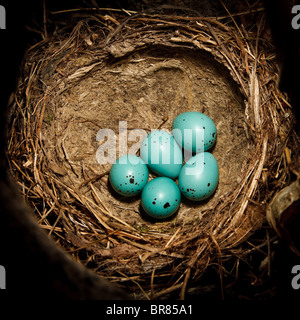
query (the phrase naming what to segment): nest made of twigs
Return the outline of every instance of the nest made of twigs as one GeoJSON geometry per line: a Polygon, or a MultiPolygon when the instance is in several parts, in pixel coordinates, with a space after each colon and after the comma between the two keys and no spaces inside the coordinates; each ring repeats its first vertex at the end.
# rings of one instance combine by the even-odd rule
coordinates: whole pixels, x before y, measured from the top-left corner
{"type": "Polygon", "coordinates": [[[173,291],[180,291],[181,298],[209,265],[217,264],[222,274],[222,260],[237,254],[239,246],[255,231],[260,228],[265,220],[265,208],[274,195],[291,180],[290,169],[298,163],[298,155],[291,146],[300,143],[294,136],[291,107],[283,94],[279,92],[276,85],[278,74],[273,48],[264,32],[264,19],[263,14],[250,32],[234,23],[224,23],[217,18],[189,17],[104,10],[94,13],[76,23],[71,32],[67,29],[58,30],[28,50],[17,90],[10,108],[10,125],[8,155],[11,171],[28,203],[33,207],[39,223],[73,258],[106,278],[129,288],[139,297],[154,298],[163,297],[173,291]],[[148,130],[159,128],[169,130],[172,119],[181,112],[195,109],[208,113],[218,125],[218,140],[213,152],[220,164],[220,183],[215,196],[204,203],[197,204],[184,201],[176,218],[169,221],[157,222],[144,220],[140,214],[139,199],[127,201],[113,193],[107,179],[110,165],[99,165],[95,156],[100,143],[96,141],[97,131],[102,128],[117,130],[120,120],[128,120],[128,129],[137,128],[148,130]],[[128,287],[128,281],[134,285],[128,287]]]}

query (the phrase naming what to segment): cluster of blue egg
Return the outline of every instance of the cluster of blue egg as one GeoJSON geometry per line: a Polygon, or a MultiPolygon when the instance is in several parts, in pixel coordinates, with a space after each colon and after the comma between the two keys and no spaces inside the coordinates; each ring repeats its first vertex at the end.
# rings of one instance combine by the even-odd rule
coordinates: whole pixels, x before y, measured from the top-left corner
{"type": "Polygon", "coordinates": [[[109,180],[114,190],[121,195],[130,197],[141,194],[141,204],[145,212],[150,216],[154,218],[161,219],[168,218],[177,212],[181,201],[181,195],[193,201],[200,201],[209,198],[215,191],[218,185],[219,173],[218,165],[216,159],[208,150],[215,144],[217,132],[216,127],[212,119],[203,113],[193,111],[183,113],[177,116],[174,120],[172,126],[172,134],[162,130],[157,130],[153,131],[146,136],[141,145],[140,152],[140,157],[128,154],[119,158],[113,165],[110,171],[109,180]],[[148,182],[149,172],[148,168],[159,177],[155,178],[148,182]],[[183,154],[190,154],[190,159],[183,164],[183,154]],[[178,184],[174,181],[178,178],[178,184]]]}

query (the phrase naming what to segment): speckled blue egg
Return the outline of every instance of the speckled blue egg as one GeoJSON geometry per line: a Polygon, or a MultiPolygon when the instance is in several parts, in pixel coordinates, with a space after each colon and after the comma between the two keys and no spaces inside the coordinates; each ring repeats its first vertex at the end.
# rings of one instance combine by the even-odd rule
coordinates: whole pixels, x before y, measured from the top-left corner
{"type": "Polygon", "coordinates": [[[171,134],[165,131],[161,130],[155,130],[148,134],[144,139],[141,146],[140,153],[141,157],[152,171],[158,175],[168,177],[173,179],[177,178],[182,167],[183,159],[182,151],[176,142],[171,134]]]}
{"type": "Polygon", "coordinates": [[[197,153],[209,150],[215,143],[217,134],[217,130],[215,125],[212,119],[208,116],[202,113],[194,111],[186,112],[179,115],[174,119],[172,126],[172,131],[175,139],[178,144],[185,150],[191,153],[197,153]]]}
{"type": "Polygon", "coordinates": [[[203,152],[195,155],[189,159],[183,167],[180,173],[178,178],[178,182],[179,188],[182,194],[187,198],[191,200],[198,201],[206,199],[210,197],[215,191],[217,187],[219,178],[219,171],[217,161],[211,153],[207,152],[203,152]]]}
{"type": "Polygon", "coordinates": [[[165,177],[158,177],[148,182],[144,188],[142,192],[141,199],[141,203],[144,210],[148,215],[154,218],[161,219],[167,218],[175,214],[179,207],[181,199],[181,194],[179,190],[178,186],[172,179],[165,177]]]}
{"type": "Polygon", "coordinates": [[[113,165],[110,171],[109,178],[111,185],[116,192],[123,196],[132,197],[130,196],[135,196],[141,193],[148,180],[149,172],[147,166],[143,160],[135,155],[127,154],[117,159],[113,165]]]}

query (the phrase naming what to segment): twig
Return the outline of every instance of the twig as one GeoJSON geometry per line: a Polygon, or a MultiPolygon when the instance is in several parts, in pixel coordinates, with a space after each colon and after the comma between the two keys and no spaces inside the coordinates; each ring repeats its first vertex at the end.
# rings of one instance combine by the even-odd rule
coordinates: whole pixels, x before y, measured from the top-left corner
{"type": "Polygon", "coordinates": [[[220,40],[216,33],[213,29],[209,23],[206,23],[207,26],[213,36],[218,44],[221,48],[220,52],[224,57],[229,64],[234,73],[237,78],[239,82],[242,87],[244,95],[246,96],[247,94],[246,86],[245,86],[244,82],[241,77],[233,63],[229,57],[231,57],[230,56],[227,50],[223,44],[220,40]]]}
{"type": "Polygon", "coordinates": [[[137,285],[140,289],[144,295],[147,299],[147,300],[151,300],[149,296],[143,289],[139,283],[132,278],[129,277],[122,272],[120,271],[117,272],[119,273],[123,276],[137,285]]]}
{"type": "Polygon", "coordinates": [[[123,237],[120,237],[121,239],[127,243],[139,248],[142,249],[146,250],[153,253],[161,255],[175,258],[179,258],[183,259],[184,257],[184,255],[182,255],[175,253],[168,253],[164,250],[159,249],[144,245],[131,241],[123,237]]]}
{"type": "Polygon", "coordinates": [[[137,13],[133,15],[128,17],[127,19],[118,26],[117,26],[115,30],[108,35],[105,42],[104,47],[107,46],[107,45],[116,35],[129,21],[142,15],[142,13],[137,13]]]}
{"type": "Polygon", "coordinates": [[[248,249],[245,253],[244,251],[244,255],[248,255],[256,251],[262,252],[264,254],[266,253],[260,249],[264,248],[267,244],[268,245],[272,243],[278,239],[278,237],[277,235],[273,237],[272,238],[261,243],[260,245],[255,246],[251,243],[249,242],[246,242],[254,248],[248,249]]]}
{"type": "Polygon", "coordinates": [[[170,293],[180,289],[181,287],[182,289],[183,283],[178,283],[180,284],[174,285],[173,286],[163,290],[159,292],[154,295],[153,299],[156,299],[162,296],[164,296],[170,293]]]}
{"type": "Polygon", "coordinates": [[[185,296],[188,282],[190,278],[191,272],[191,267],[188,267],[186,271],[186,272],[183,284],[182,285],[180,295],[180,300],[185,300],[185,296]]]}
{"type": "Polygon", "coordinates": [[[245,197],[245,200],[243,201],[241,206],[239,210],[232,220],[232,224],[236,226],[237,221],[240,220],[241,217],[246,209],[248,202],[248,200],[254,192],[258,184],[258,180],[261,175],[263,168],[265,160],[267,150],[268,140],[268,136],[265,136],[263,142],[262,151],[260,161],[257,168],[254,176],[245,197]]]}
{"type": "Polygon", "coordinates": [[[67,13],[77,12],[86,11],[99,11],[99,10],[103,11],[120,12],[124,12],[128,14],[136,14],[137,12],[135,11],[122,9],[108,8],[99,8],[93,7],[91,8],[77,8],[64,10],[56,11],[51,11],[50,13],[54,15],[58,14],[67,13]]]}
{"type": "Polygon", "coordinates": [[[110,170],[108,170],[104,172],[91,178],[87,180],[86,180],[79,185],[79,189],[80,189],[87,184],[89,184],[94,182],[100,179],[109,174],[110,170]]]}
{"type": "Polygon", "coordinates": [[[46,6],[46,2],[47,1],[43,0],[43,24],[44,30],[43,39],[47,39],[48,35],[47,30],[47,15],[46,6]]]}
{"type": "Polygon", "coordinates": [[[154,281],[155,269],[156,269],[154,266],[151,276],[151,281],[150,285],[151,289],[151,300],[155,299],[154,298],[154,281]]]}
{"type": "Polygon", "coordinates": [[[223,273],[222,256],[221,248],[220,247],[214,236],[211,233],[210,235],[210,239],[211,237],[212,241],[215,245],[217,249],[218,264],[219,268],[218,272],[219,272],[220,283],[221,293],[221,299],[224,300],[224,295],[223,278],[223,273]]]}

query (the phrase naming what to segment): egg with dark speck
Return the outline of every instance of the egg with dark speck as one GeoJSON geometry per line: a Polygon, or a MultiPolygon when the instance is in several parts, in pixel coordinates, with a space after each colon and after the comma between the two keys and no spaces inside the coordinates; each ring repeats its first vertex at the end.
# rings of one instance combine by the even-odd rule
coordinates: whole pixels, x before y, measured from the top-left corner
{"type": "Polygon", "coordinates": [[[182,194],[187,198],[194,201],[199,201],[204,200],[210,197],[215,191],[217,187],[219,178],[219,170],[216,158],[212,154],[208,152],[202,152],[204,153],[199,153],[189,159],[183,167],[179,174],[178,181],[179,188],[182,194]]]}
{"type": "Polygon", "coordinates": [[[191,112],[186,112],[179,115],[174,119],[172,126],[172,132],[175,139],[179,146],[185,150],[191,153],[197,153],[209,150],[215,143],[217,134],[217,130],[214,121],[208,116],[200,112],[194,111],[189,111],[191,112]]]}
{"type": "Polygon", "coordinates": [[[135,155],[128,154],[118,158],[111,168],[109,176],[109,180],[111,185],[115,191],[119,194],[123,196],[130,197],[139,195],[142,191],[148,180],[149,172],[147,166],[143,160],[135,155]]]}
{"type": "Polygon", "coordinates": [[[181,194],[177,184],[171,179],[166,177],[158,177],[148,182],[144,188],[142,192],[141,199],[141,204],[145,212],[150,216],[157,219],[164,219],[169,217],[176,213],[179,207],[181,199],[181,194]]]}

